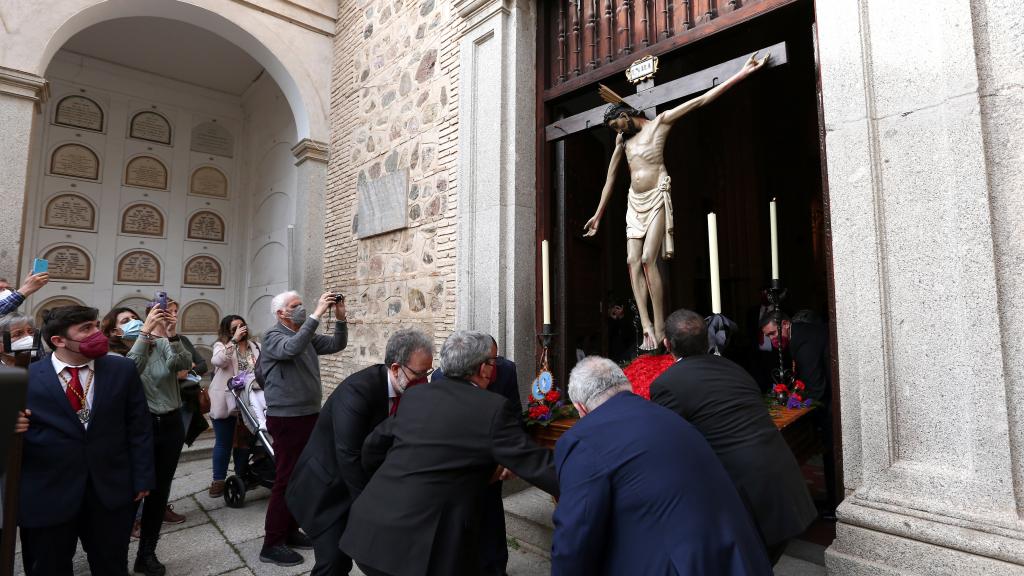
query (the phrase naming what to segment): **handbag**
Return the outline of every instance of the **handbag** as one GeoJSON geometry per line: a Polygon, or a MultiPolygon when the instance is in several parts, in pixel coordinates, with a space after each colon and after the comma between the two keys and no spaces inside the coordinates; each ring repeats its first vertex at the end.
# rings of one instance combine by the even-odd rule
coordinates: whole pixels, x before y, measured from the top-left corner
{"type": "Polygon", "coordinates": [[[198,399],[199,409],[200,413],[205,415],[209,413],[211,409],[211,402],[207,388],[200,387],[198,395],[198,399]]]}

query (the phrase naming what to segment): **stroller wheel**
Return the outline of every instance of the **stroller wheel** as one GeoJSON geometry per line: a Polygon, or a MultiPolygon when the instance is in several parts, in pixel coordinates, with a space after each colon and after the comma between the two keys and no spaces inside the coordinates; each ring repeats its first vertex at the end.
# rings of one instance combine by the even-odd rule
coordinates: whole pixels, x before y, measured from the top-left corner
{"type": "Polygon", "coordinates": [[[224,489],[224,498],[227,506],[233,508],[240,508],[244,506],[246,494],[246,486],[244,480],[238,476],[232,475],[226,479],[224,489]]]}

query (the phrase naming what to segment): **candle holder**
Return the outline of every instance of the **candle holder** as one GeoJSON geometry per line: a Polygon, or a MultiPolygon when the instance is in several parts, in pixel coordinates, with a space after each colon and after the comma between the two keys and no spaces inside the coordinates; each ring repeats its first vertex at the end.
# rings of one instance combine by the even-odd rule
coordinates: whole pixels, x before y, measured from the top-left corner
{"type": "Polygon", "coordinates": [[[769,302],[773,307],[773,319],[776,326],[778,346],[777,345],[779,366],[771,373],[775,384],[785,384],[788,388],[793,382],[793,376],[792,371],[786,369],[783,355],[782,338],[782,311],[781,307],[782,301],[787,297],[787,291],[783,286],[780,279],[773,277],[767,290],[767,295],[769,302]]]}
{"type": "Polygon", "coordinates": [[[545,352],[550,348],[555,334],[553,331],[553,324],[545,324],[542,326],[542,330],[538,337],[545,352]]]}

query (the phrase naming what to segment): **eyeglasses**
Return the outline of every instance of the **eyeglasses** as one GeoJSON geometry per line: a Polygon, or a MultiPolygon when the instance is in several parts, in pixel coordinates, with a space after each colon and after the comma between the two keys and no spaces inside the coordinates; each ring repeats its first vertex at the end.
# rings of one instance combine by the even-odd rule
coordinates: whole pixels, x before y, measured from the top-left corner
{"type": "Polygon", "coordinates": [[[434,368],[429,368],[423,371],[416,371],[406,365],[401,365],[403,369],[408,371],[414,378],[412,379],[427,378],[434,372],[434,368]]]}

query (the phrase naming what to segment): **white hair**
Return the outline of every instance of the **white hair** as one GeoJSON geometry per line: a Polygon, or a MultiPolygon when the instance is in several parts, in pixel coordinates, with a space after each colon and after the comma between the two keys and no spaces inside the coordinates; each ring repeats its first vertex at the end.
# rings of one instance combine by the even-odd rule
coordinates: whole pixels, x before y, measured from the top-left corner
{"type": "Polygon", "coordinates": [[[609,359],[598,356],[588,356],[583,359],[572,369],[569,379],[568,391],[570,398],[586,407],[588,411],[592,411],[619,392],[632,390],[631,384],[619,366],[609,359]]]}
{"type": "Polygon", "coordinates": [[[271,306],[271,312],[276,317],[277,311],[285,309],[288,302],[295,298],[301,298],[300,294],[294,290],[290,290],[277,295],[272,299],[271,306]]]}

